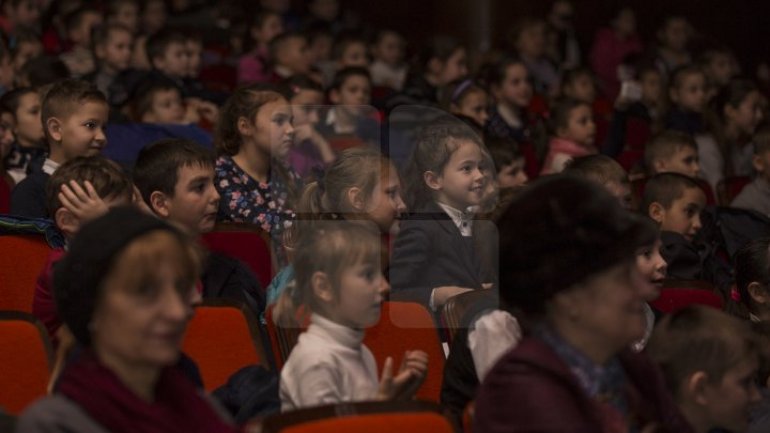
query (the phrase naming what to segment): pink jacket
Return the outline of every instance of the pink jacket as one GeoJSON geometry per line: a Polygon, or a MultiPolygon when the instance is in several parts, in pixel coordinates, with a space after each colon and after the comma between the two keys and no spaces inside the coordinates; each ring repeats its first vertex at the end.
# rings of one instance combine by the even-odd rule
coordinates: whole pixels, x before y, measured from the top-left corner
{"type": "Polygon", "coordinates": [[[557,137],[552,137],[549,143],[549,150],[544,162],[540,175],[545,175],[558,173],[564,170],[566,164],[574,158],[590,155],[598,153],[594,146],[587,147],[566,139],[557,137]]]}

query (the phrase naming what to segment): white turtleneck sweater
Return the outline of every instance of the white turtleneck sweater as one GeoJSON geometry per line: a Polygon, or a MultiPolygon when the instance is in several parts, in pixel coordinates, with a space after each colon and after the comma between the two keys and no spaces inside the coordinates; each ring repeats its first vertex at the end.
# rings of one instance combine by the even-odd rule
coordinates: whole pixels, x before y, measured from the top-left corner
{"type": "Polygon", "coordinates": [[[281,372],[280,393],[282,412],[307,407],[333,403],[371,400],[376,396],[379,386],[376,362],[370,350],[362,344],[365,332],[344,326],[316,314],[312,314],[310,327],[299,338],[281,372]]]}

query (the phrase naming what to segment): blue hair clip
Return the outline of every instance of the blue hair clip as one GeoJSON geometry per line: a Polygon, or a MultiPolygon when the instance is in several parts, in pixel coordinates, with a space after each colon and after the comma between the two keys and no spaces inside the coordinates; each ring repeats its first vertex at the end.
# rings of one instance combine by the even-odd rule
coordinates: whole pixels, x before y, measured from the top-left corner
{"type": "Polygon", "coordinates": [[[459,84],[456,88],[452,94],[451,101],[452,102],[456,102],[461,95],[473,84],[473,80],[469,78],[459,84]]]}

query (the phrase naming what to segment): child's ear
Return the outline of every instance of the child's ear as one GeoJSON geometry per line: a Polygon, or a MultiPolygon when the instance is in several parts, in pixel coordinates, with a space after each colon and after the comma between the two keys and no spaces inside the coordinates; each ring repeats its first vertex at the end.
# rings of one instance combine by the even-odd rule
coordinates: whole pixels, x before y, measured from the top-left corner
{"type": "Polygon", "coordinates": [[[170,214],[170,202],[168,197],[163,192],[159,191],[153,191],[150,196],[150,207],[153,212],[163,218],[168,218],[170,214]]]}
{"type": "Polygon", "coordinates": [[[756,303],[764,305],[770,303],[770,295],[762,286],[759,282],[753,282],[748,285],[747,290],[749,295],[752,299],[756,303]]]}
{"type": "Polygon", "coordinates": [[[334,299],[334,294],[332,290],[331,283],[327,274],[323,272],[317,271],[311,277],[311,286],[315,297],[327,303],[331,303],[334,299]]]}
{"type": "Polygon", "coordinates": [[[708,377],[706,373],[702,371],[698,371],[683,380],[686,382],[683,384],[684,388],[684,394],[690,397],[688,399],[701,406],[706,406],[709,402],[709,398],[707,394],[709,384],[708,381],[708,377]]]}
{"type": "Polygon", "coordinates": [[[665,209],[660,203],[656,202],[652,202],[649,206],[648,211],[648,216],[654,220],[657,224],[662,224],[663,220],[665,216],[665,209]]]}
{"type": "Polygon", "coordinates": [[[238,118],[236,123],[238,131],[241,136],[252,136],[252,131],[251,124],[249,120],[242,116],[238,118]]]}
{"type": "Polygon", "coordinates": [[[761,155],[756,155],[756,154],[752,156],[752,164],[755,170],[759,173],[763,173],[767,168],[766,166],[765,168],[764,157],[763,159],[761,155]]]}
{"type": "Polygon", "coordinates": [[[77,217],[64,207],[60,207],[54,214],[54,218],[56,225],[66,237],[72,237],[79,229],[80,225],[80,221],[77,217]]]}
{"type": "Polygon", "coordinates": [[[365,205],[365,201],[363,197],[363,193],[361,189],[357,187],[350,187],[347,192],[347,200],[356,211],[364,211],[365,205]]]}
{"type": "Polygon", "coordinates": [[[54,117],[49,117],[46,121],[45,127],[49,135],[54,141],[59,142],[62,140],[62,134],[61,130],[62,122],[58,118],[54,117]]]}
{"type": "Polygon", "coordinates": [[[427,186],[433,190],[439,191],[442,187],[442,182],[441,176],[431,171],[426,171],[423,176],[423,179],[427,186]]]}
{"type": "Polygon", "coordinates": [[[340,102],[340,98],[339,91],[335,89],[332,89],[329,94],[329,98],[332,103],[335,104],[339,104],[340,102]]]}

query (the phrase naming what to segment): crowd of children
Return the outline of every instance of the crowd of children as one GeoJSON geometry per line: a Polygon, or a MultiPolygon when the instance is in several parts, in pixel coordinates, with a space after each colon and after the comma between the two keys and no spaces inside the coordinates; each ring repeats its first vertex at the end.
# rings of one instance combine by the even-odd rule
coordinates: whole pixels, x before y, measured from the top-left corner
{"type": "MultiPolygon", "coordinates": [[[[149,364],[157,381],[170,368],[183,368],[201,386],[193,361],[180,352],[179,337],[190,318],[191,305],[201,299],[226,298],[242,304],[264,323],[306,328],[283,365],[271,396],[284,412],[338,402],[412,399],[430,372],[429,349],[417,346],[389,357],[380,370],[364,339],[366,329],[380,321],[384,301],[419,303],[430,313],[447,348],[440,403],[459,420],[467,407],[475,407],[474,431],[605,431],[760,432],[770,424],[770,341],[766,323],[770,317],[770,134],[768,95],[727,46],[706,44],[693,51],[694,28],[685,16],[665,16],[651,41],[642,40],[633,8],[619,8],[608,27],[597,31],[592,47],[581,47],[572,22],[580,2],[554,0],[547,16],[520,17],[501,43],[484,52],[449,35],[435,35],[417,44],[391,28],[366,26],[336,0],[308,0],[302,16],[287,1],[233,2],[134,0],[81,1],[8,0],[0,11],[0,202],[2,234],[24,233],[22,222],[33,221],[62,235],[37,279],[30,311],[43,323],[59,355],[50,386],[53,396],[20,417],[20,431],[70,431],[59,417],[81,404],[78,422],[132,426],[134,431],[162,431],[162,427],[127,411],[183,417],[176,407],[151,395],[126,407],[108,402],[136,391],[127,381],[149,364]],[[252,268],[220,251],[200,254],[192,245],[228,222],[265,232],[275,276],[266,288],[252,268]],[[118,263],[100,263],[82,239],[93,241],[110,221],[123,221],[132,232],[105,235],[110,254],[154,254],[166,261],[148,269],[141,284],[118,263]],[[694,305],[665,315],[655,302],[664,286],[695,281],[709,289],[726,311],[694,305]],[[115,332],[106,318],[83,325],[84,318],[114,308],[140,311],[124,332],[132,350],[111,346],[102,333],[115,332]],[[119,380],[103,390],[72,375],[97,364],[113,371],[119,380]],[[441,317],[452,301],[471,303],[458,334],[450,336],[441,317]],[[77,392],[80,385],[105,393],[105,407],[77,392]],[[184,280],[200,267],[193,288],[172,280],[171,268],[184,280]],[[76,266],[92,261],[105,268],[92,275],[76,266]],[[78,311],[76,297],[104,292],[78,311]],[[173,323],[173,331],[152,331],[160,323],[173,323]],[[147,230],[166,240],[153,246],[147,230]]],[[[190,398],[218,431],[230,431],[202,400],[190,398]]],[[[173,378],[174,391],[185,397],[190,388],[173,378]]]]}

